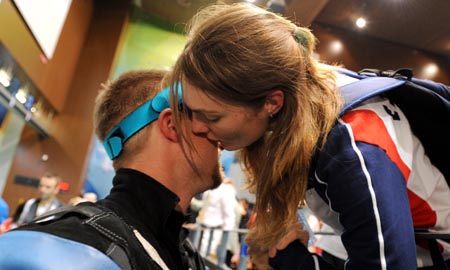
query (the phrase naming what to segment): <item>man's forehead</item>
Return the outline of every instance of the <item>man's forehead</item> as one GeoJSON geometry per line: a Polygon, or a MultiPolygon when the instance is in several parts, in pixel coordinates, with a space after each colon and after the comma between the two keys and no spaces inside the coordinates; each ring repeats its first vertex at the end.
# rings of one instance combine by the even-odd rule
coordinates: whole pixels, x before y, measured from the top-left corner
{"type": "Polygon", "coordinates": [[[56,183],[57,181],[56,177],[49,177],[43,176],[45,177],[41,177],[41,182],[47,182],[52,181],[56,183]]]}

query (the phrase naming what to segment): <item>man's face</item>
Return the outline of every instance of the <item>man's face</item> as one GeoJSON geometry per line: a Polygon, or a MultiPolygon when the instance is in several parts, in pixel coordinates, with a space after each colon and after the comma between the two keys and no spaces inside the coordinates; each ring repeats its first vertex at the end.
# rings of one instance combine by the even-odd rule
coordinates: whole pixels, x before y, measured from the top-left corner
{"type": "Polygon", "coordinates": [[[40,178],[39,192],[41,200],[48,200],[56,196],[59,190],[58,185],[57,186],[58,182],[57,179],[50,177],[51,178],[45,177],[40,178]]]}
{"type": "MultiPolygon", "coordinates": [[[[220,152],[219,147],[217,141],[212,141],[201,135],[197,135],[193,133],[190,128],[190,123],[187,123],[187,128],[186,134],[192,142],[194,149],[190,149],[188,145],[184,144],[184,147],[187,153],[187,158],[192,161],[191,163],[195,168],[196,172],[200,179],[205,189],[215,188],[219,186],[222,182],[223,176],[220,169],[221,168],[219,160],[219,156],[220,152]]],[[[187,122],[191,122],[188,119],[187,122]]]]}

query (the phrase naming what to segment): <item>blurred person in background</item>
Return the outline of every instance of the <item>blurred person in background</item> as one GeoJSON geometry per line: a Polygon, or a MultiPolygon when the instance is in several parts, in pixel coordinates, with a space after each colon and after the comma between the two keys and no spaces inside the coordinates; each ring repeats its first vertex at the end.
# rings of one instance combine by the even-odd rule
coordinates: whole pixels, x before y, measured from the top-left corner
{"type": "Polygon", "coordinates": [[[30,222],[37,217],[47,212],[58,208],[64,206],[64,203],[57,198],[59,191],[59,184],[61,180],[59,176],[53,173],[47,172],[40,179],[38,191],[39,191],[39,197],[30,199],[25,202],[23,209],[16,223],[12,227],[20,226],[30,222]]]}
{"type": "Polygon", "coordinates": [[[226,253],[229,239],[230,231],[236,229],[236,205],[237,207],[236,191],[232,183],[232,179],[228,178],[224,178],[223,182],[215,189],[204,192],[202,196],[202,202],[203,204],[198,217],[198,221],[202,227],[200,250],[200,253],[204,256],[210,256],[217,259],[218,264],[222,267],[225,267],[226,253]]]}
{"type": "Polygon", "coordinates": [[[92,192],[88,192],[84,193],[82,197],[84,201],[92,202],[95,203],[98,199],[98,197],[96,193],[92,192]]]}
{"type": "Polygon", "coordinates": [[[95,203],[97,200],[97,194],[93,192],[88,192],[74,197],[69,200],[68,205],[74,206],[82,202],[91,202],[95,203]]]}

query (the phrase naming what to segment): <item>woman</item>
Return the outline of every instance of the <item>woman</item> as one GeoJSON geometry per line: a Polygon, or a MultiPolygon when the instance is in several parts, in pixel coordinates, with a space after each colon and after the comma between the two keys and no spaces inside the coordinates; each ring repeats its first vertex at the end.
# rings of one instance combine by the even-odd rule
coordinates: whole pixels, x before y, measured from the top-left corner
{"type": "MultiPolygon", "coordinates": [[[[256,226],[250,230],[247,240],[254,256],[260,251],[266,254],[286,245],[278,242],[295,227],[298,206],[307,198],[308,204],[319,218],[329,222],[340,234],[348,255],[346,269],[416,269],[414,233],[404,176],[399,171],[397,164],[392,162],[381,146],[374,145],[369,141],[355,141],[352,135],[354,124],[364,124],[359,115],[337,119],[343,103],[336,82],[336,68],[319,64],[313,56],[316,39],[308,29],[300,27],[280,16],[249,4],[212,5],[199,12],[194,18],[185,49],[175,65],[171,83],[181,82],[183,87],[183,111],[192,118],[193,131],[221,144],[227,150],[241,149],[241,157],[249,174],[249,186],[256,194],[256,226]]],[[[395,106],[378,97],[371,101],[377,114],[382,106],[395,106]]],[[[311,260],[311,255],[307,254],[304,258],[311,260]]],[[[408,125],[406,118],[402,125],[408,125]]]]}

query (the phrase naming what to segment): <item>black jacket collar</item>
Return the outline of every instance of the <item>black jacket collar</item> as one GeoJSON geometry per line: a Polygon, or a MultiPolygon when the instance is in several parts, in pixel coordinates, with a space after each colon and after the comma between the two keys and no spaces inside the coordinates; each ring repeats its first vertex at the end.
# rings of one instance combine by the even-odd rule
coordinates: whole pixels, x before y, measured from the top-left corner
{"type": "Polygon", "coordinates": [[[119,169],[116,174],[113,180],[113,187],[109,195],[99,203],[116,212],[121,217],[130,225],[136,229],[160,252],[162,256],[172,261],[181,262],[173,257],[179,257],[179,238],[182,225],[186,218],[184,214],[174,209],[180,200],[178,196],[151,177],[138,171],[131,169],[119,169]]]}

